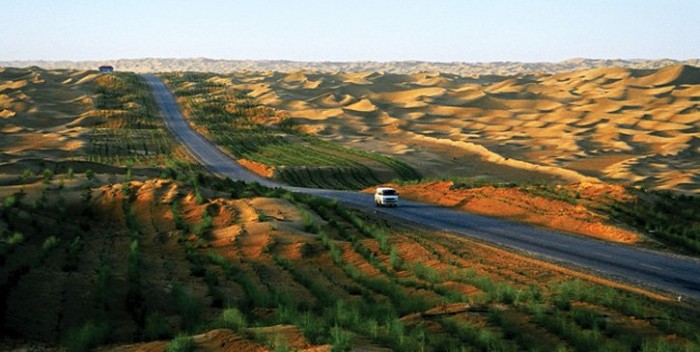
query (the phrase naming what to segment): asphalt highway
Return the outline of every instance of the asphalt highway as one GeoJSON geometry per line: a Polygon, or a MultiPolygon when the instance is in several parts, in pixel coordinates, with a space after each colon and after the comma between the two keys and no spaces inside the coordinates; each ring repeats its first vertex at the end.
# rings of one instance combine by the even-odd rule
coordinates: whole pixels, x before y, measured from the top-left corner
{"type": "Polygon", "coordinates": [[[391,218],[421,225],[525,252],[533,256],[556,262],[577,266],[631,283],[653,287],[678,295],[700,298],[700,259],[665,253],[565,234],[516,222],[479,216],[439,206],[403,200],[397,208],[375,208],[372,195],[356,192],[295,187],[279,184],[254,174],[241,166],[212,143],[193,130],[184,119],[171,92],[158,78],[152,75],[144,75],[162,113],[167,127],[191,152],[205,167],[214,173],[236,180],[255,181],[268,187],[281,187],[294,191],[338,200],[342,204],[366,209],[391,218]]]}

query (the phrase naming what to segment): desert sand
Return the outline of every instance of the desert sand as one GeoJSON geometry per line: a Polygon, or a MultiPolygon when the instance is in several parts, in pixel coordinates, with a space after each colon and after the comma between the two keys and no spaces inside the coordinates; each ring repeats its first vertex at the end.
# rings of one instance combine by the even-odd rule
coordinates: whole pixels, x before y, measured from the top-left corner
{"type": "Polygon", "coordinates": [[[304,131],[353,147],[391,155],[408,162],[427,177],[479,177],[520,182],[527,181],[592,182],[599,180],[632,183],[655,189],[668,189],[691,193],[700,192],[700,130],[700,67],[677,65],[655,70],[638,70],[622,68],[606,68],[554,74],[528,74],[509,76],[488,75],[471,77],[442,73],[397,74],[378,72],[322,73],[310,71],[280,72],[241,72],[228,75],[232,87],[245,90],[260,103],[289,114],[304,131]]]}
{"type": "Polygon", "coordinates": [[[80,120],[85,117],[93,106],[91,82],[96,78],[97,74],[84,71],[46,71],[38,68],[28,69],[0,68],[0,132],[2,136],[0,140],[0,162],[18,158],[65,158],[84,145],[79,136],[82,130],[78,125],[80,120]]]}
{"type": "MultiPolygon", "coordinates": [[[[698,150],[700,143],[700,69],[694,66],[678,65],[652,70],[605,68],[552,74],[538,73],[506,76],[490,75],[466,76],[443,73],[400,74],[380,72],[348,72],[326,73],[310,71],[276,72],[238,72],[218,78],[235,88],[246,90],[256,101],[291,116],[304,131],[353,147],[395,156],[411,164],[427,177],[473,177],[520,182],[555,181],[564,183],[606,181],[633,183],[655,189],[667,189],[691,193],[699,193],[700,169],[698,150]]],[[[88,71],[45,70],[33,67],[25,69],[0,68],[0,164],[33,159],[70,159],[86,149],[86,124],[104,123],[103,116],[96,116],[94,105],[96,73],[88,71]]]]}

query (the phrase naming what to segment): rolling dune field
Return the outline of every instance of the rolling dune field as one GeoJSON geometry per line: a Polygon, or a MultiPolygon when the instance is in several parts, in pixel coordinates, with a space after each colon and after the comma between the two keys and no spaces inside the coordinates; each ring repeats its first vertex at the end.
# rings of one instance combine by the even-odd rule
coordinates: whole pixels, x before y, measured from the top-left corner
{"type": "Polygon", "coordinates": [[[694,66],[679,65],[651,70],[604,68],[553,74],[487,75],[468,77],[442,73],[393,74],[380,72],[322,73],[306,71],[282,72],[241,72],[225,75],[231,88],[244,90],[258,103],[288,114],[303,131],[356,148],[390,155],[406,162],[428,177],[473,177],[520,182],[552,181],[571,182],[604,180],[631,183],[654,189],[667,189],[690,193],[700,192],[700,69],[694,66]]]}

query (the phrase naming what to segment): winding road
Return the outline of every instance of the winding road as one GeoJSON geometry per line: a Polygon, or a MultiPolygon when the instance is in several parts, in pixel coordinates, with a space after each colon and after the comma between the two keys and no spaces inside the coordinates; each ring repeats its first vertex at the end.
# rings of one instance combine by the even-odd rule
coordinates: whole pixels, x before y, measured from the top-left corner
{"type": "Polygon", "coordinates": [[[171,92],[158,78],[152,75],[144,76],[164,117],[166,125],[203,165],[212,172],[235,180],[256,181],[265,186],[280,187],[294,191],[338,200],[342,204],[363,208],[371,208],[374,212],[402,221],[406,221],[522,251],[537,257],[556,262],[571,264],[607,275],[620,280],[667,291],[684,296],[700,298],[700,259],[669,254],[591,239],[562,234],[554,231],[514,222],[475,215],[438,206],[403,200],[398,208],[374,208],[373,195],[356,192],[294,187],[280,184],[261,177],[247,170],[220,150],[211,142],[193,130],[184,119],[171,92]]]}

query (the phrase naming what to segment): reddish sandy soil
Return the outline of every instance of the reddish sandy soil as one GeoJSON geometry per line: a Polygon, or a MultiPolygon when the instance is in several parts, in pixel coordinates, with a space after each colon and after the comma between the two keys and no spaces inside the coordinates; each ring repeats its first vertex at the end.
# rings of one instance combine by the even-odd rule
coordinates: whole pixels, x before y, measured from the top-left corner
{"type": "MultiPolygon", "coordinates": [[[[228,329],[215,329],[202,334],[193,336],[196,351],[205,352],[263,352],[270,351],[270,348],[249,338],[228,329]]],[[[312,346],[304,337],[302,333],[296,326],[286,325],[278,325],[274,326],[248,329],[247,333],[253,334],[264,338],[275,339],[284,343],[284,345],[295,351],[318,352],[332,351],[329,345],[318,346],[312,346]]],[[[167,348],[168,342],[160,341],[102,348],[98,351],[127,352],[162,352],[167,348]]]]}
{"type": "Polygon", "coordinates": [[[261,176],[269,178],[273,177],[275,170],[273,166],[264,165],[264,164],[249,160],[244,159],[237,160],[239,164],[253,172],[261,176]]]}
{"type": "Polygon", "coordinates": [[[460,188],[450,181],[424,183],[413,185],[388,185],[397,189],[406,198],[455,208],[477,214],[516,220],[575,234],[588,236],[615,242],[635,243],[641,240],[640,236],[632,232],[612,225],[607,217],[593,210],[594,206],[613,200],[623,200],[629,198],[622,186],[602,184],[580,183],[559,187],[560,191],[578,195],[577,204],[536,195],[526,189],[512,188],[498,188],[491,186],[475,188],[460,188]]]}
{"type": "MultiPolygon", "coordinates": [[[[310,279],[333,296],[348,302],[356,299],[362,284],[336,264],[318,236],[304,231],[301,208],[283,199],[263,198],[227,199],[221,194],[202,188],[206,200],[198,205],[190,186],[167,180],[147,180],[112,184],[94,188],[91,204],[95,211],[91,230],[83,234],[85,243],[76,271],[64,272],[59,264],[65,260],[65,250],[56,251],[47,257],[46,263],[59,263],[35,268],[14,286],[8,299],[7,325],[23,333],[28,340],[56,339],[64,333],[55,330],[57,319],[68,311],[75,326],[95,312],[76,292],[92,292],[96,276],[95,268],[102,256],[120,274],[115,280],[113,341],[122,341],[128,344],[107,346],[105,350],[130,351],[164,351],[167,341],[132,344],[134,324],[127,312],[121,312],[126,291],[127,255],[131,239],[125,223],[124,200],[124,185],[131,190],[129,199],[141,232],[142,279],[149,307],[170,317],[169,323],[175,329],[181,324],[168,291],[174,282],[183,283],[192,297],[203,303],[212,303],[205,281],[192,275],[184,246],[197,242],[196,236],[187,234],[176,228],[172,213],[172,202],[177,201],[180,215],[192,228],[202,222],[202,215],[208,212],[213,218],[210,241],[196,248],[203,256],[218,253],[245,275],[260,295],[281,288],[296,301],[314,304],[318,302],[311,289],[275,261],[276,255],[292,262],[296,272],[310,279]],[[44,333],[47,337],[36,336],[37,332],[44,333]]],[[[396,278],[397,288],[407,297],[419,297],[426,302],[425,310],[408,313],[400,319],[408,326],[423,324],[429,331],[440,332],[439,320],[443,318],[468,321],[476,326],[491,326],[487,314],[490,308],[482,303],[488,292],[465,279],[469,274],[486,278],[494,283],[506,283],[518,291],[538,286],[546,298],[552,287],[573,277],[642,294],[657,300],[669,300],[663,296],[447,234],[421,231],[393,223],[385,223],[393,255],[382,252],[378,240],[353,231],[351,225],[336,218],[339,224],[360,238],[355,245],[316,213],[311,213],[316,222],[326,230],[341,250],[344,263],[370,278],[390,282],[396,278]],[[464,300],[448,304],[437,287],[464,295],[464,300]],[[439,276],[433,283],[420,270],[439,276]],[[355,248],[364,248],[372,254],[368,257],[355,248]]],[[[193,337],[198,351],[262,351],[271,349],[269,341],[282,341],[294,350],[328,351],[328,345],[312,345],[294,325],[273,325],[265,327],[252,327],[238,333],[223,329],[209,331],[193,337]]],[[[492,303],[493,309],[502,309],[508,317],[517,320],[522,318],[524,329],[539,339],[550,341],[544,345],[558,346],[562,340],[527,320],[523,312],[504,304],[492,303]]],[[[238,283],[226,279],[218,266],[208,263],[208,270],[217,274],[222,292],[235,304],[247,296],[238,283]]],[[[610,311],[608,315],[624,326],[648,325],[649,336],[664,336],[645,320],[610,311]]],[[[615,188],[605,189],[581,187],[582,202],[615,195],[615,188]]],[[[79,184],[85,180],[78,179],[67,183],[63,194],[69,203],[80,202],[79,184]]],[[[516,190],[484,188],[480,190],[459,190],[460,196],[487,194],[494,198],[501,191],[521,192],[516,190]]],[[[353,336],[354,347],[378,351],[381,346],[363,336],[353,336]]],[[[250,314],[262,319],[275,315],[275,308],[255,307],[250,314]]],[[[365,287],[379,306],[391,304],[390,297],[365,287]]],[[[206,304],[203,312],[206,319],[216,319],[221,308],[206,304]]],[[[37,198],[40,184],[28,188],[27,203],[37,198]]],[[[36,250],[29,246],[18,250],[6,263],[10,264],[26,251],[36,250]]],[[[419,186],[448,192],[449,186],[445,183],[419,186]]],[[[49,204],[56,199],[58,192],[53,190],[48,193],[49,204]]],[[[541,208],[550,203],[539,200],[530,202],[541,208]]],[[[0,350],[12,345],[0,340],[0,350]]],[[[416,188],[400,188],[404,195],[416,188]]],[[[364,221],[376,223],[381,221],[366,217],[364,221]]],[[[40,249],[43,238],[34,241],[40,249]]],[[[72,242],[68,238],[61,242],[66,246],[72,242]]],[[[453,206],[461,200],[450,198],[453,206]]],[[[570,204],[551,203],[564,208],[570,204]]],[[[75,213],[82,213],[77,203],[75,213]]],[[[595,306],[596,311],[609,309],[595,306]]]]}

